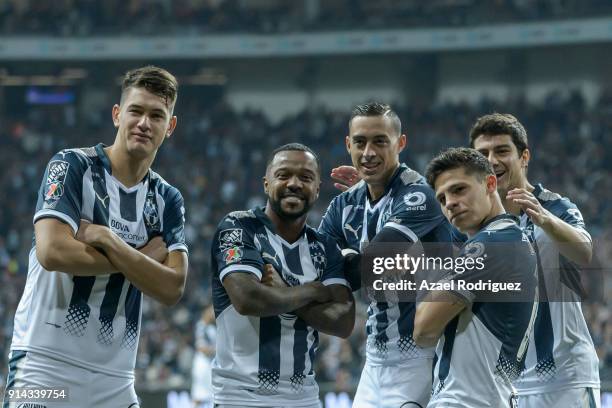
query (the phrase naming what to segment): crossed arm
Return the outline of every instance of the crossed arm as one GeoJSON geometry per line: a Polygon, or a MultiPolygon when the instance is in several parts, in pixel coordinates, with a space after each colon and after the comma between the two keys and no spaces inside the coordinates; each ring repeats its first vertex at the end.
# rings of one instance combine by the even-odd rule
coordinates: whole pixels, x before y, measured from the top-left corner
{"type": "Polygon", "coordinates": [[[169,253],[161,237],[154,238],[139,251],[129,246],[108,228],[82,221],[78,233],[75,237],[70,226],[54,218],[44,218],[35,222],[36,254],[39,262],[46,270],[63,272],[76,276],[92,276],[113,273],[122,273],[135,286],[145,294],[167,305],[176,304],[181,297],[184,289],[187,271],[187,255],[179,250],[169,253]]]}
{"type": "Polygon", "coordinates": [[[453,293],[445,291],[446,292],[432,292],[426,295],[425,299],[417,305],[414,325],[413,338],[417,345],[421,347],[430,347],[435,346],[442,335],[448,323],[466,307],[465,301],[453,293]]]}
{"type": "Polygon", "coordinates": [[[354,300],[349,289],[341,285],[324,286],[321,282],[315,281],[292,287],[288,287],[271,265],[265,265],[261,282],[251,273],[234,272],[226,276],[223,280],[223,285],[227,292],[233,305],[240,314],[255,316],[271,316],[289,312],[294,312],[308,324],[319,331],[344,338],[349,336],[353,329],[355,317],[355,309],[354,300]]]}

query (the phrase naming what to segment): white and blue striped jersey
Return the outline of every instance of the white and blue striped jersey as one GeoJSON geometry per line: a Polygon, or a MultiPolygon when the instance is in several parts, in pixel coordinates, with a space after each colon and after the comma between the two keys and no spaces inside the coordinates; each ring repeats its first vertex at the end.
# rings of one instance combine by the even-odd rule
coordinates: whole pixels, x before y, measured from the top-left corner
{"type": "MultiPolygon", "coordinates": [[[[122,377],[133,378],[140,327],[142,294],[120,273],[95,276],[74,276],[61,272],[45,270],[38,261],[34,243],[29,258],[29,269],[25,288],[16,312],[11,350],[32,351],[94,371],[122,377]]],[[[58,219],[71,226],[76,235],[81,219],[100,225],[107,226],[127,243],[136,248],[142,247],[153,237],[161,235],[170,251],[187,251],[184,234],[184,214],[183,199],[178,190],[167,183],[151,169],[140,183],[130,188],[125,187],[112,175],[110,162],[101,143],[93,147],[64,150],[54,155],[47,166],[39,192],[34,221],[49,217],[58,219]]]]}
{"type": "MultiPolygon", "coordinates": [[[[374,203],[370,201],[367,185],[362,181],[338,196],[331,202],[320,224],[319,231],[333,238],[343,249],[348,248],[361,252],[376,235],[384,229],[392,229],[401,233],[407,242],[440,243],[448,243],[448,253],[429,253],[425,250],[427,256],[451,256],[452,252],[453,229],[443,215],[434,193],[420,174],[402,164],[393,176],[381,198],[374,203]]],[[[434,357],[434,348],[419,348],[413,340],[415,302],[383,302],[372,300],[368,309],[366,355],[368,363],[374,365],[396,365],[407,359],[434,357]]]]}
{"type": "MultiPolygon", "coordinates": [[[[454,280],[457,285],[452,292],[460,297],[467,305],[465,309],[449,322],[437,346],[432,396],[428,407],[482,407],[507,408],[512,407],[510,399],[514,392],[512,384],[524,369],[524,359],[537,311],[537,265],[535,252],[527,236],[520,228],[516,216],[502,214],[488,221],[481,230],[466,242],[460,256],[483,259],[484,268],[467,269],[463,274],[454,273],[446,280],[454,280]],[[520,283],[521,293],[517,295],[517,301],[491,302],[491,292],[468,290],[457,286],[459,280],[472,283],[493,281],[520,283]]],[[[509,293],[504,295],[506,299],[512,299],[513,295],[509,293]]]]}
{"type": "Polygon", "coordinates": [[[250,273],[261,279],[264,264],[272,264],[288,285],[294,286],[318,280],[325,285],[339,284],[349,287],[344,275],[344,261],[339,247],[330,239],[306,225],[301,238],[290,244],[278,235],[274,226],[262,209],[232,212],[222,220],[213,239],[212,252],[213,277],[212,281],[213,301],[216,316],[218,345],[213,367],[213,387],[215,403],[242,406],[310,406],[319,402],[319,391],[312,366],[318,344],[318,332],[292,313],[268,317],[244,316],[237,312],[222,284],[223,279],[229,274],[237,272],[250,273]]]}
{"type": "MultiPolygon", "coordinates": [[[[517,385],[520,394],[537,394],[561,389],[591,387],[599,388],[600,384],[597,355],[582,312],[580,295],[575,292],[580,282],[579,267],[561,254],[558,247],[543,229],[533,224],[527,214],[521,214],[521,224],[531,236],[535,243],[540,265],[540,287],[546,295],[541,297],[533,338],[530,345],[526,363],[527,368],[517,385]]],[[[547,190],[538,183],[533,193],[543,207],[551,213],[580,231],[584,236],[584,242],[591,242],[591,236],[587,231],[581,214],[577,206],[568,199],[547,190]]]]}

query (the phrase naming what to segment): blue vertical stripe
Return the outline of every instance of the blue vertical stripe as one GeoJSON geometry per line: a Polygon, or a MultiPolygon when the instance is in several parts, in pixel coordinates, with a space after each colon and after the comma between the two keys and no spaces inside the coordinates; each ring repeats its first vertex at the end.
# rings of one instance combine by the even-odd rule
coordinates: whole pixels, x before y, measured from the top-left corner
{"type": "Polygon", "coordinates": [[[300,318],[297,318],[294,324],[294,340],[293,347],[294,369],[294,373],[304,373],[305,367],[305,359],[308,352],[307,338],[308,334],[308,327],[305,321],[300,318]]]}
{"type": "Polygon", "coordinates": [[[282,246],[284,255],[288,268],[292,273],[296,275],[302,276],[304,275],[301,263],[299,245],[292,248],[288,248],[284,245],[282,246]]]}
{"type": "Polygon", "coordinates": [[[91,309],[88,303],[96,277],[94,276],[73,276],[73,291],[63,327],[66,334],[79,337],[84,335],[90,317],[91,309]]]}
{"type": "Polygon", "coordinates": [[[138,191],[128,193],[119,188],[120,213],[122,218],[128,221],[134,222],[137,220],[136,211],[136,200],[138,191]]]}
{"type": "Polygon", "coordinates": [[[113,323],[117,310],[125,278],[123,274],[120,273],[110,274],[109,280],[107,283],[103,300],[100,309],[100,314],[99,319],[101,326],[98,335],[98,341],[100,344],[109,345],[111,344],[114,336],[113,323]]]}
{"type": "Polygon", "coordinates": [[[542,268],[542,262],[538,245],[532,232],[529,236],[535,249],[537,264],[538,278],[539,302],[537,314],[534,326],[534,338],[536,351],[537,361],[535,369],[537,376],[546,380],[554,376],[556,369],[553,353],[554,341],[554,334],[548,299],[548,295],[545,284],[544,274],[542,268]]]}
{"type": "Polygon", "coordinates": [[[280,375],[280,356],[281,334],[281,325],[280,318],[275,315],[270,317],[264,317],[260,318],[259,352],[259,363],[258,378],[260,386],[260,390],[272,393],[277,391],[280,375]]]}
{"type": "Polygon", "coordinates": [[[132,350],[136,348],[137,344],[139,319],[142,295],[140,291],[130,283],[125,302],[126,327],[121,346],[132,350]]]}
{"type": "Polygon", "coordinates": [[[444,334],[444,344],[441,357],[439,363],[438,377],[440,382],[440,387],[443,387],[445,380],[448,376],[450,369],[451,360],[453,349],[456,332],[459,320],[459,316],[457,316],[449,322],[445,329],[444,334]]]}
{"type": "Polygon", "coordinates": [[[415,303],[411,302],[399,302],[398,305],[400,312],[400,316],[398,320],[398,330],[401,337],[412,337],[413,333],[414,326],[415,308],[415,303]]]}
{"type": "Polygon", "coordinates": [[[317,331],[313,331],[314,339],[313,343],[310,348],[309,352],[309,356],[311,364],[311,368],[309,372],[309,376],[310,375],[314,374],[314,363],[316,351],[318,347],[319,341],[319,335],[317,331]]]}

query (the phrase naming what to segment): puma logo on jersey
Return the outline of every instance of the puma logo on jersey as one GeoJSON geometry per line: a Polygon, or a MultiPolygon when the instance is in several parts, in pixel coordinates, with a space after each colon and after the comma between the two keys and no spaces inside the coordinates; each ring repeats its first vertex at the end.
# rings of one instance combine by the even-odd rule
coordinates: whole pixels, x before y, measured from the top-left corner
{"type": "Polygon", "coordinates": [[[95,192],[95,194],[97,198],[104,207],[105,208],[107,208],[106,200],[109,199],[109,196],[107,195],[104,197],[103,198],[99,196],[97,192],[95,192]]]}
{"type": "Polygon", "coordinates": [[[354,233],[356,239],[359,239],[359,235],[358,231],[361,229],[362,225],[360,225],[355,229],[349,224],[347,222],[344,226],[345,229],[353,233],[354,233]]]}

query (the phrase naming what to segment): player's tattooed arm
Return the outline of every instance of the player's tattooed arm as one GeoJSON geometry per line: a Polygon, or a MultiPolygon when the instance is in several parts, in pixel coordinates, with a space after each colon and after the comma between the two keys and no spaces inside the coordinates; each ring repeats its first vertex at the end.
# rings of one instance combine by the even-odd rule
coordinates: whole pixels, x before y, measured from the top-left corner
{"type": "MultiPolygon", "coordinates": [[[[145,294],[162,303],[169,306],[176,304],[182,296],[186,279],[188,262],[186,253],[181,251],[171,251],[162,263],[158,261],[162,259],[165,246],[159,248],[149,248],[153,257],[146,255],[130,246],[108,228],[104,226],[90,224],[86,228],[87,232],[83,234],[82,238],[86,243],[103,252],[114,267],[123,274],[131,283],[145,294]]],[[[159,243],[152,243],[153,247],[158,246],[159,243]]]]}
{"type": "Polygon", "coordinates": [[[319,282],[313,282],[302,285],[291,287],[282,286],[275,282],[266,281],[262,282],[252,273],[233,272],[224,277],[222,283],[228,294],[237,312],[243,315],[257,316],[261,317],[268,316],[273,316],[292,311],[312,302],[324,303],[330,300],[331,296],[330,290],[319,282]]]}
{"type": "Polygon", "coordinates": [[[72,228],[67,224],[55,218],[41,218],[34,224],[36,244],[36,254],[39,262],[47,271],[58,271],[67,273],[77,276],[90,276],[114,273],[118,271],[105,255],[81,240],[78,233],[76,237],[72,228]]]}
{"type": "Polygon", "coordinates": [[[448,323],[466,307],[465,300],[450,292],[444,291],[442,292],[432,292],[426,296],[424,301],[420,302],[417,306],[415,317],[413,336],[416,344],[422,347],[430,347],[435,346],[442,335],[448,323]]]}
{"type": "MultiPolygon", "coordinates": [[[[355,303],[351,292],[346,286],[334,284],[327,286],[331,295],[331,299],[326,303],[313,302],[294,310],[296,314],[312,327],[321,332],[343,338],[347,338],[352,332],[355,320],[355,303]]],[[[265,264],[261,282],[267,286],[281,288],[289,288],[271,264],[265,264]]]]}

